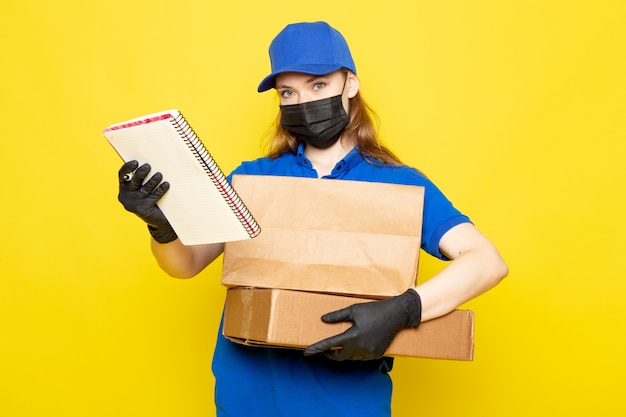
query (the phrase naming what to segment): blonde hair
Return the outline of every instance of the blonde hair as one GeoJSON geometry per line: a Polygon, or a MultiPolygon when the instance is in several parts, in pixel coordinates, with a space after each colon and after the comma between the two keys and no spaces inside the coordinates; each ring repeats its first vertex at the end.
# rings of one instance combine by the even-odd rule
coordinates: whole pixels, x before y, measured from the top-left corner
{"type": "MultiPolygon", "coordinates": [[[[350,99],[350,121],[342,134],[342,138],[350,138],[354,140],[358,150],[362,157],[371,164],[390,165],[398,166],[404,164],[391,151],[382,145],[379,139],[377,128],[378,117],[375,113],[366,103],[359,92],[354,97],[350,99]]],[[[279,111],[274,124],[274,131],[270,138],[269,145],[268,157],[274,159],[288,152],[295,153],[300,141],[282,127],[282,113],[279,111]]]]}

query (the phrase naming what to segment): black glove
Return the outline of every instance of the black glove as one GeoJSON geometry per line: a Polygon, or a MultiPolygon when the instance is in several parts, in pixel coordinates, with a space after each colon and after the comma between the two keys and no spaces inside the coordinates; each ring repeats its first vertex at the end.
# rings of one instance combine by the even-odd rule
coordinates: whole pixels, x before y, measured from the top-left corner
{"type": "Polygon", "coordinates": [[[308,356],[323,352],[328,358],[339,361],[346,360],[370,360],[382,357],[395,336],[401,329],[418,327],[421,320],[421,300],[419,294],[412,288],[402,294],[385,300],[356,304],[340,310],[323,315],[322,320],[327,323],[352,322],[353,324],[349,329],[338,335],[325,339],[310,346],[305,349],[304,355],[308,356]]]}
{"type": "Polygon", "coordinates": [[[151,168],[149,164],[144,164],[138,168],[138,161],[129,161],[122,166],[118,174],[120,184],[119,189],[118,200],[121,202],[125,209],[135,214],[148,224],[148,228],[151,234],[158,243],[167,243],[176,240],[177,236],[164,214],[156,204],[159,199],[163,196],[170,186],[167,182],[161,183],[162,178],[162,174],[156,172],[144,185],[144,181],[151,168]]]}

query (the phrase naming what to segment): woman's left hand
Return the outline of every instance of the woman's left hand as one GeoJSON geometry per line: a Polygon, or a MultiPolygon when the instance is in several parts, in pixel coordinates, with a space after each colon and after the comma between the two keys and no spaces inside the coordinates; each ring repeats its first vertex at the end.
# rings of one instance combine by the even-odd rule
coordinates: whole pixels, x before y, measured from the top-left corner
{"type": "Polygon", "coordinates": [[[418,327],[421,320],[421,300],[419,295],[414,289],[409,289],[403,294],[384,300],[356,304],[340,310],[323,315],[322,320],[327,323],[352,322],[353,324],[349,329],[338,335],[325,339],[306,348],[304,352],[305,356],[310,356],[318,353],[322,353],[329,358],[337,361],[350,360],[370,360],[382,357],[395,336],[401,329],[418,327]]]}

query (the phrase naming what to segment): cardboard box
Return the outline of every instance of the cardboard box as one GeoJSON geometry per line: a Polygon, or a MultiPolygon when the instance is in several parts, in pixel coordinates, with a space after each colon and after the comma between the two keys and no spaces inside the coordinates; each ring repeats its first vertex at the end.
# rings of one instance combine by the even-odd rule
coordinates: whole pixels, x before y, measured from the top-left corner
{"type": "MultiPolygon", "coordinates": [[[[320,320],[322,314],[343,308],[355,303],[372,301],[368,299],[319,293],[275,289],[229,288],[227,292],[224,318],[223,335],[237,343],[258,346],[302,349],[325,338],[341,333],[350,327],[352,323],[327,324],[320,320]]],[[[456,310],[448,315],[422,323],[417,329],[406,329],[399,332],[385,355],[472,361],[473,357],[473,340],[474,312],[467,310],[456,310]]]]}
{"type": "Polygon", "coordinates": [[[234,187],[261,227],[261,234],[253,239],[226,243],[223,261],[222,283],[228,287],[240,286],[262,288],[276,288],[353,295],[376,298],[401,294],[408,288],[415,286],[420,248],[424,191],[424,187],[356,181],[338,181],[306,178],[237,175],[232,178],[234,187]]]}

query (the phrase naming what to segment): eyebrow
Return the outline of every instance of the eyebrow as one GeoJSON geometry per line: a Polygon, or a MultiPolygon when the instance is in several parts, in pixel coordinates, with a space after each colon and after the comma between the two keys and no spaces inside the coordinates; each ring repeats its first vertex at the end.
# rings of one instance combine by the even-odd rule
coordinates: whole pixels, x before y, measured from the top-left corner
{"type": "MultiPolygon", "coordinates": [[[[309,84],[315,81],[323,79],[327,79],[331,78],[326,75],[312,75],[311,77],[307,79],[305,83],[308,84],[309,84]]],[[[292,88],[288,85],[284,84],[279,84],[281,85],[276,85],[275,89],[284,88],[292,88]]]]}

